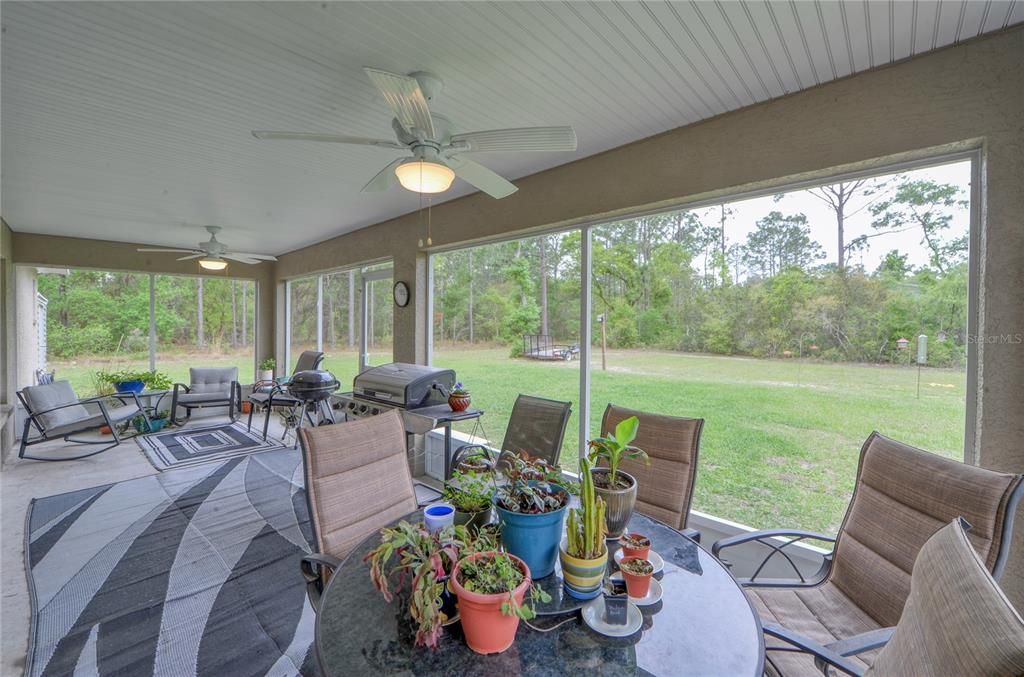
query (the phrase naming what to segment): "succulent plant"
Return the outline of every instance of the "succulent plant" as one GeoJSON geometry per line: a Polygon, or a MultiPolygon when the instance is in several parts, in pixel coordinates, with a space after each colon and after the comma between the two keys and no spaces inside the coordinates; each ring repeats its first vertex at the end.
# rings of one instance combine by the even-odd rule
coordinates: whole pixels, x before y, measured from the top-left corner
{"type": "Polygon", "coordinates": [[[602,555],[606,550],[605,537],[607,530],[605,519],[605,504],[602,498],[596,495],[590,461],[584,457],[579,460],[581,481],[580,490],[580,507],[569,510],[566,527],[567,537],[567,554],[582,559],[593,559],[602,555]]]}

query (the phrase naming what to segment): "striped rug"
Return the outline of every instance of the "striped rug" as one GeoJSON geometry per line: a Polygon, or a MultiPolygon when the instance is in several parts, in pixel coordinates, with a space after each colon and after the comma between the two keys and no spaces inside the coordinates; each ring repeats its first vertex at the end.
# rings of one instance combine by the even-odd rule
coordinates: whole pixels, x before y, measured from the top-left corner
{"type": "Polygon", "coordinates": [[[272,438],[263,441],[261,431],[246,431],[246,425],[240,422],[226,422],[204,426],[189,425],[156,433],[137,436],[136,440],[152,464],[159,470],[197,465],[274,449],[284,448],[282,444],[272,438]]]}
{"type": "Polygon", "coordinates": [[[310,551],[311,540],[299,451],[284,448],[40,499],[30,505],[27,526],[26,562],[33,608],[27,675],[153,675],[158,676],[317,675],[312,643],[314,619],[298,569],[298,557],[310,551]]]}

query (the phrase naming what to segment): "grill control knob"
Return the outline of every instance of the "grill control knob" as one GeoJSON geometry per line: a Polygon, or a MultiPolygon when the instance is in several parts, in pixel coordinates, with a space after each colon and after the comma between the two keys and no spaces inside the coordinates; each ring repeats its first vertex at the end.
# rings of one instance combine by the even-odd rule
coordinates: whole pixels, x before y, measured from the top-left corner
{"type": "Polygon", "coordinates": [[[356,406],[354,402],[348,402],[347,404],[347,408],[351,410],[354,410],[356,406]]]}
{"type": "Polygon", "coordinates": [[[360,405],[359,408],[359,412],[361,413],[365,413],[367,410],[367,406],[365,405],[360,405]]]}
{"type": "Polygon", "coordinates": [[[376,407],[374,407],[373,409],[372,407],[371,414],[373,415],[377,415],[380,413],[380,409],[376,407]]]}

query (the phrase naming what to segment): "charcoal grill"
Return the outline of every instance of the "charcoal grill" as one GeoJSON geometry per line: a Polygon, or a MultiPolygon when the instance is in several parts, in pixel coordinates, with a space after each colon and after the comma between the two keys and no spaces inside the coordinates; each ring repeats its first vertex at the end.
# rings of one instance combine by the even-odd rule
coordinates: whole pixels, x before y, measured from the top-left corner
{"type": "Polygon", "coordinates": [[[290,395],[296,399],[309,403],[320,403],[327,399],[340,388],[339,380],[330,372],[322,370],[307,370],[294,373],[286,388],[290,395]]]}

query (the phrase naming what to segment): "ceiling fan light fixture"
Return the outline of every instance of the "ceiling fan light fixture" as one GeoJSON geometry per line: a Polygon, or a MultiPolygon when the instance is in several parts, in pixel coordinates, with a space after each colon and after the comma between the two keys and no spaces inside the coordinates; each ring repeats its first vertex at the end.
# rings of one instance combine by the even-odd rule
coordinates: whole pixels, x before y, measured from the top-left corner
{"type": "Polygon", "coordinates": [[[228,264],[224,259],[217,257],[205,257],[198,260],[201,268],[215,271],[224,270],[228,264]]]}
{"type": "Polygon", "coordinates": [[[455,177],[454,171],[445,165],[425,160],[411,159],[397,166],[394,171],[401,185],[408,190],[413,192],[431,194],[444,192],[449,189],[455,177]]]}

